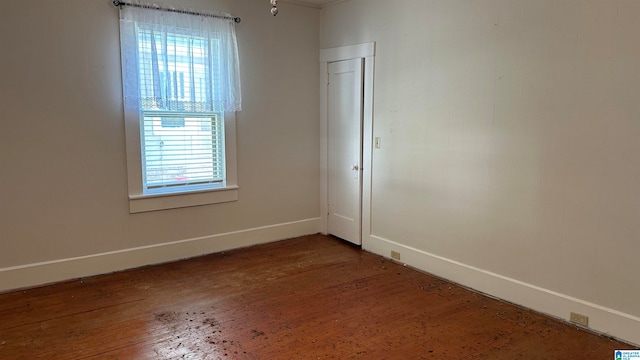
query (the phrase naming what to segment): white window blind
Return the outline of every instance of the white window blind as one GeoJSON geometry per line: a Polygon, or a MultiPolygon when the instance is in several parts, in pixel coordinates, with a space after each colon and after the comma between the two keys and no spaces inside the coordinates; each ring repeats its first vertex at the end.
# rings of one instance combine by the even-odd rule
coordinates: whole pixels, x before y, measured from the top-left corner
{"type": "Polygon", "coordinates": [[[241,98],[238,54],[233,20],[173,12],[168,12],[151,8],[123,7],[120,12],[123,82],[125,111],[137,111],[139,115],[142,176],[142,186],[144,193],[166,193],[181,192],[225,185],[225,151],[224,112],[241,111],[241,98]]]}
{"type": "Polygon", "coordinates": [[[174,114],[157,114],[145,113],[143,124],[144,130],[143,151],[144,155],[145,183],[148,190],[190,185],[195,186],[207,184],[221,183],[225,180],[224,151],[224,139],[223,126],[220,114],[200,115],[189,115],[185,116],[174,114]]]}

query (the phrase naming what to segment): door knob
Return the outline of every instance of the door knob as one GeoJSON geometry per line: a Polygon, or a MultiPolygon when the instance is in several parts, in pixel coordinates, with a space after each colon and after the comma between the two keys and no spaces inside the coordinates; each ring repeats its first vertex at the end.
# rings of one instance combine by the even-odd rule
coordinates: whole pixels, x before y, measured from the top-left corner
{"type": "Polygon", "coordinates": [[[357,165],[353,165],[352,168],[352,170],[356,171],[359,170],[359,166],[357,165]]]}

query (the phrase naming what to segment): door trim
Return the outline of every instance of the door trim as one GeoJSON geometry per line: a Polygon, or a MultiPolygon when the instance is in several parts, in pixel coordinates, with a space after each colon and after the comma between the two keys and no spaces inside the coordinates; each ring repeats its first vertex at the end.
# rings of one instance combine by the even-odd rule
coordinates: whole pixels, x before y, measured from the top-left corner
{"type": "Polygon", "coordinates": [[[365,243],[370,239],[371,231],[371,192],[373,137],[373,111],[375,48],[375,42],[325,49],[320,49],[320,178],[321,233],[328,234],[328,95],[328,63],[359,58],[364,59],[363,119],[362,180],[361,229],[361,241],[364,248],[369,246],[365,243]]]}

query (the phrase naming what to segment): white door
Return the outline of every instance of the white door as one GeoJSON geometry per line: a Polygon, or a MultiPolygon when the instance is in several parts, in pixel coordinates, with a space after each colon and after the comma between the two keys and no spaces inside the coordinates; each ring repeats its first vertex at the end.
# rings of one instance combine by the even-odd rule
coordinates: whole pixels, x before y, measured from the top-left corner
{"type": "Polygon", "coordinates": [[[328,193],[328,232],[338,237],[358,245],[361,244],[362,153],[363,78],[363,59],[353,59],[328,64],[329,81],[328,90],[328,193]]]}

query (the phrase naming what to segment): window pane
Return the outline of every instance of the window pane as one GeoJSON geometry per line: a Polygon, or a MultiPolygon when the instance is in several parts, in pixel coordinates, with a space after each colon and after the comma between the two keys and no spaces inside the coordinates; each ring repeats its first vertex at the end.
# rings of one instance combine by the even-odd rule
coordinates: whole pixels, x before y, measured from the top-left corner
{"type": "Polygon", "coordinates": [[[220,77],[220,71],[214,68],[214,63],[219,62],[218,45],[219,39],[210,38],[205,34],[200,35],[191,33],[172,33],[150,26],[141,25],[138,29],[138,52],[141,105],[144,110],[164,110],[186,112],[195,112],[212,111],[211,102],[218,94],[218,87],[223,85],[214,80],[220,77]]]}
{"type": "Polygon", "coordinates": [[[224,137],[222,123],[222,118],[219,114],[199,116],[180,114],[165,114],[158,116],[146,113],[143,119],[143,156],[145,183],[145,189],[153,189],[165,187],[215,183],[224,181],[224,137]]]}

